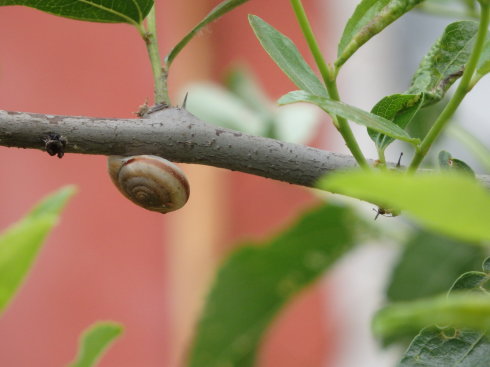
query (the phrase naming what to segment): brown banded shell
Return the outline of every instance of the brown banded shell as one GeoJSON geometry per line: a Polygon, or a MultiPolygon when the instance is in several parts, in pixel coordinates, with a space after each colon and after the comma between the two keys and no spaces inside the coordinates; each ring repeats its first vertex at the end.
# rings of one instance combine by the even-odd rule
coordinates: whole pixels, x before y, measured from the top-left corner
{"type": "Polygon", "coordinates": [[[171,162],[158,156],[145,155],[127,157],[117,156],[110,156],[108,160],[108,170],[112,180],[123,195],[136,204],[148,210],[166,213],[179,209],[187,202],[190,192],[189,185],[184,173],[178,166],[171,162]]]}

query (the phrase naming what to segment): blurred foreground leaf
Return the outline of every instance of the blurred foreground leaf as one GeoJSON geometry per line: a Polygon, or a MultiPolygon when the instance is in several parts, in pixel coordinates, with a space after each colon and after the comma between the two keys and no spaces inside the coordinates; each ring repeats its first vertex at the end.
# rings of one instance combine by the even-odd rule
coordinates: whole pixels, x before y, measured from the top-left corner
{"type": "Polygon", "coordinates": [[[246,68],[236,67],[231,70],[227,78],[226,89],[216,84],[210,83],[195,83],[190,85],[186,89],[190,96],[187,100],[186,108],[193,114],[210,123],[251,134],[299,144],[307,144],[314,136],[320,121],[320,111],[314,106],[310,104],[296,104],[277,108],[276,103],[268,99],[265,93],[254,77],[246,68]]]}
{"type": "Polygon", "coordinates": [[[313,281],[354,246],[354,228],[358,224],[352,211],[341,206],[327,205],[305,214],[296,224],[269,242],[258,245],[242,247],[233,253],[221,267],[214,282],[197,329],[190,353],[190,367],[215,367],[222,366],[249,367],[253,365],[258,347],[265,329],[288,300],[313,281]]]}
{"type": "Polygon", "coordinates": [[[68,199],[74,194],[75,188],[68,186],[47,197],[42,201],[28,214],[21,220],[12,226],[0,235],[0,312],[3,311],[11,300],[31,266],[44,240],[54,225],[58,222],[59,216],[68,199]]]}
{"type": "Polygon", "coordinates": [[[123,327],[119,324],[112,322],[97,322],[84,331],[80,339],[78,352],[74,362],[70,363],[67,367],[91,367],[95,366],[102,356],[102,355],[115,339],[121,335],[123,331],[123,327]]]}
{"type": "Polygon", "coordinates": [[[490,241],[490,193],[473,179],[466,175],[446,173],[409,175],[401,172],[379,171],[368,171],[353,171],[334,174],[320,180],[316,187],[329,191],[353,197],[374,203],[381,207],[399,210],[406,214],[428,228],[462,240],[473,241],[490,241]]]}
{"type": "Polygon", "coordinates": [[[13,5],[20,5],[34,8],[55,15],[84,21],[114,23],[129,23],[135,25],[140,24],[145,18],[154,4],[154,0],[137,0],[125,1],[103,0],[85,0],[81,1],[65,0],[0,0],[0,6],[13,5]]]}
{"type": "Polygon", "coordinates": [[[378,311],[373,321],[373,328],[375,335],[387,338],[391,337],[411,331],[417,331],[429,325],[449,325],[456,328],[468,328],[485,332],[490,326],[490,295],[486,294],[456,292],[448,297],[445,295],[426,299],[407,302],[401,302],[389,305],[378,311]]]}

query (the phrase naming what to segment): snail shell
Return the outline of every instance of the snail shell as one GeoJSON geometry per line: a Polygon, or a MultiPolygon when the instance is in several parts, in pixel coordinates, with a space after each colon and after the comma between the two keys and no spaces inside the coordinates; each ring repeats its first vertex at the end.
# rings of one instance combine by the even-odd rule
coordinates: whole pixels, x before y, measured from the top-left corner
{"type": "Polygon", "coordinates": [[[189,185],[184,173],[178,166],[171,162],[158,156],[145,155],[127,157],[119,156],[110,156],[108,160],[108,170],[113,182],[118,188],[123,195],[136,204],[148,210],[164,213],[170,212],[179,209],[187,202],[190,192],[189,185]]]}

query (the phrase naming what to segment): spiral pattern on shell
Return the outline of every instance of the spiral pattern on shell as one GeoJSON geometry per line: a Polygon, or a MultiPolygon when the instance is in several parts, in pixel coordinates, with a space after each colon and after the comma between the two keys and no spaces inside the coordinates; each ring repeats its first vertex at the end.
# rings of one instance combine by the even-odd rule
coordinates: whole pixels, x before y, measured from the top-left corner
{"type": "Polygon", "coordinates": [[[179,209],[187,202],[190,192],[189,185],[184,173],[178,166],[171,162],[158,156],[145,155],[127,157],[117,156],[110,156],[108,160],[108,170],[113,182],[124,196],[136,204],[148,210],[166,213],[179,209]]]}

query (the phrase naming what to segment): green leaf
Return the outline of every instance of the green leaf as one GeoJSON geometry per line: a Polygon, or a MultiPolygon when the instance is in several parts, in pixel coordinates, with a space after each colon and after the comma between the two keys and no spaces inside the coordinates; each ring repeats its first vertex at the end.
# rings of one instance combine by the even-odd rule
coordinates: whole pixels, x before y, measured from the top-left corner
{"type": "Polygon", "coordinates": [[[426,97],[426,104],[434,103],[442,99],[445,93],[450,87],[462,74],[469,58],[475,41],[478,29],[478,23],[473,21],[459,21],[451,24],[447,26],[441,38],[434,44],[429,52],[423,59],[412,80],[411,86],[406,94],[417,94],[424,93],[426,97]]]}
{"type": "Polygon", "coordinates": [[[460,276],[454,283],[451,288],[449,292],[458,291],[458,292],[465,291],[474,291],[481,292],[484,288],[487,281],[488,283],[489,277],[487,273],[474,271],[469,271],[460,276]]]}
{"type": "Polygon", "coordinates": [[[241,67],[235,67],[227,74],[225,83],[227,88],[235,95],[239,98],[251,109],[263,115],[269,115],[271,112],[271,105],[263,89],[258,83],[255,77],[247,68],[241,67]]]}
{"type": "Polygon", "coordinates": [[[446,170],[450,171],[452,170],[460,172],[466,174],[470,175],[472,177],[476,177],[474,172],[469,165],[462,161],[457,159],[453,158],[449,152],[443,150],[443,151],[439,152],[438,156],[438,160],[439,166],[441,170],[446,170]]]}
{"type": "Polygon", "coordinates": [[[75,361],[69,364],[68,367],[91,367],[95,366],[102,356],[105,351],[114,341],[118,337],[122,334],[123,330],[122,325],[112,322],[97,322],[84,331],[79,342],[79,349],[75,361]]]}
{"type": "MultiPolygon", "coordinates": [[[[404,130],[420,109],[424,102],[423,95],[403,94],[395,94],[384,98],[374,106],[370,112],[391,121],[404,130]]],[[[384,151],[388,145],[392,143],[394,139],[386,135],[380,133],[368,128],[368,133],[371,138],[379,149],[384,151]]]]}
{"type": "Polygon", "coordinates": [[[490,72],[490,40],[487,40],[484,46],[484,48],[479,60],[476,73],[481,77],[485,75],[490,72]]]}
{"type": "Polygon", "coordinates": [[[293,91],[283,96],[279,99],[278,103],[282,105],[299,102],[306,102],[314,104],[318,106],[330,114],[340,116],[359,124],[363,125],[388,136],[414,144],[421,142],[417,139],[412,138],[402,129],[390,121],[384,118],[352,106],[323,97],[311,94],[305,91],[293,91]]]}
{"type": "MultiPolygon", "coordinates": [[[[463,272],[478,269],[485,255],[483,248],[427,232],[419,231],[408,240],[398,262],[393,271],[387,294],[389,301],[408,301],[436,295],[446,292],[453,284],[455,279],[463,272]]],[[[399,342],[406,343],[415,337],[419,330],[411,330],[405,336],[400,333],[395,337],[382,340],[384,345],[399,342]]]]}
{"type": "Polygon", "coordinates": [[[418,336],[414,339],[398,367],[446,367],[450,366],[459,367],[484,367],[490,365],[490,340],[481,332],[470,330],[456,330],[453,328],[441,328],[433,326],[422,330],[418,336]]]}
{"type": "Polygon", "coordinates": [[[279,140],[299,144],[308,144],[316,135],[317,129],[321,122],[320,116],[321,112],[315,106],[307,104],[296,104],[292,105],[288,105],[278,109],[276,116],[274,127],[274,137],[279,140]]]}
{"type": "Polygon", "coordinates": [[[338,57],[334,65],[339,68],[366,42],[400,17],[424,0],[362,0],[345,26],[338,48],[338,57]]]}
{"type": "Polygon", "coordinates": [[[354,246],[354,229],[357,223],[356,218],[350,209],[333,205],[327,205],[310,212],[303,216],[296,224],[274,239],[266,243],[242,247],[233,253],[222,266],[217,275],[206,303],[190,352],[189,367],[213,367],[222,366],[249,367],[253,365],[256,351],[266,328],[284,304],[302,289],[313,281],[354,246]]]}
{"type": "Polygon", "coordinates": [[[55,15],[85,21],[111,23],[128,23],[134,25],[138,25],[142,23],[154,4],[154,0],[129,0],[125,1],[103,0],[80,0],[76,1],[70,0],[51,0],[47,1],[33,0],[0,0],[0,6],[15,5],[19,5],[31,7],[55,15]]]}
{"type": "Polygon", "coordinates": [[[265,131],[263,121],[260,115],[248,107],[244,102],[235,95],[217,84],[207,83],[195,83],[185,89],[190,95],[187,101],[186,107],[191,113],[204,120],[212,124],[244,132],[249,134],[262,136],[265,131]]]}
{"type": "Polygon", "coordinates": [[[484,261],[482,265],[483,272],[488,273],[486,274],[490,273],[490,257],[487,257],[484,261]]]}
{"type": "Polygon", "coordinates": [[[66,187],[47,197],[41,202],[27,215],[0,235],[0,313],[4,310],[9,303],[21,284],[32,264],[41,246],[49,232],[58,221],[59,214],[69,198],[73,195],[75,191],[73,187],[66,187]]]}
{"type": "Polygon", "coordinates": [[[399,334],[404,334],[410,331],[416,331],[433,324],[442,325],[449,325],[456,328],[470,328],[475,330],[484,331],[490,328],[490,295],[486,294],[470,293],[453,293],[449,297],[445,295],[426,299],[409,302],[402,302],[389,305],[378,311],[373,320],[373,330],[376,335],[382,337],[393,337],[399,334]]]}
{"type": "Polygon", "coordinates": [[[473,179],[467,176],[450,173],[408,175],[400,172],[361,171],[352,171],[335,174],[320,180],[317,187],[322,189],[372,202],[384,208],[393,208],[401,211],[428,228],[462,240],[475,241],[490,241],[490,193],[473,179]]]}
{"type": "Polygon", "coordinates": [[[301,55],[297,48],[291,40],[260,18],[254,15],[249,15],[249,21],[256,35],[264,49],[281,69],[289,78],[293,83],[301,89],[319,96],[327,97],[327,92],[325,88],[313,71],[301,55]]]}
{"type": "Polygon", "coordinates": [[[475,157],[485,168],[490,173],[490,151],[489,147],[485,146],[481,141],[471,134],[465,129],[461,127],[454,125],[450,126],[447,131],[450,135],[460,141],[468,150],[472,152],[475,157]]]}
{"type": "Polygon", "coordinates": [[[407,301],[439,294],[447,291],[459,275],[467,271],[477,269],[485,255],[484,249],[459,241],[427,232],[417,232],[406,244],[398,262],[393,271],[387,292],[388,300],[393,301],[407,301]]]}
{"type": "Polygon", "coordinates": [[[183,39],[177,43],[165,58],[166,69],[168,69],[172,63],[175,58],[180,52],[197,33],[204,27],[227,13],[237,7],[248,1],[249,0],[225,0],[220,3],[209,12],[189,33],[185,35],[183,39]]]}

